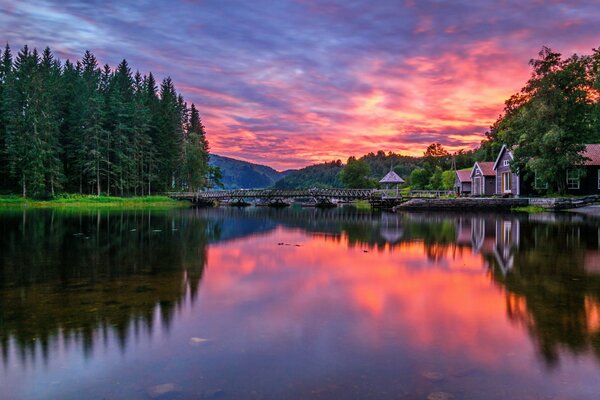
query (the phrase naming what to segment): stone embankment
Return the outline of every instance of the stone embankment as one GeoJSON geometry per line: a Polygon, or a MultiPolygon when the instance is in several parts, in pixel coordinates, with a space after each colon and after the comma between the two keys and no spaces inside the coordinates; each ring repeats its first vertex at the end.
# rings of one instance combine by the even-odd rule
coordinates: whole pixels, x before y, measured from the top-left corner
{"type": "Polygon", "coordinates": [[[509,210],[518,207],[524,207],[531,206],[540,207],[552,211],[566,210],[578,208],[600,203],[600,195],[591,195],[586,197],[568,198],[480,198],[475,197],[467,198],[418,198],[410,199],[402,203],[395,206],[393,210],[458,210],[462,211],[469,210],[509,210]]]}
{"type": "Polygon", "coordinates": [[[600,195],[590,195],[590,196],[571,198],[533,198],[529,199],[529,205],[534,206],[541,207],[550,210],[562,210],[573,209],[583,207],[594,204],[598,204],[600,201],[600,195]]]}
{"type": "Polygon", "coordinates": [[[497,210],[509,210],[516,207],[524,207],[529,205],[529,200],[521,198],[474,198],[413,198],[394,207],[395,210],[482,210],[486,209],[497,210]]]}

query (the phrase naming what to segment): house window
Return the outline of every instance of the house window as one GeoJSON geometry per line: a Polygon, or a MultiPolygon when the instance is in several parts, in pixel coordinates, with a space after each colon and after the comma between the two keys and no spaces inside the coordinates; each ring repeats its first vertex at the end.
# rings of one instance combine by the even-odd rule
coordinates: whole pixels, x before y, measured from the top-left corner
{"type": "Polygon", "coordinates": [[[503,172],[501,176],[502,184],[502,189],[504,193],[510,193],[511,191],[511,173],[507,172],[503,172]]]}
{"type": "MultiPolygon", "coordinates": [[[[548,189],[548,182],[540,178],[536,175],[534,181],[534,188],[539,190],[543,190],[548,189]]],[[[600,169],[599,171],[599,185],[600,183],[600,169]]]]}
{"type": "Polygon", "coordinates": [[[570,189],[579,189],[580,187],[580,175],[578,170],[568,170],[567,173],[567,188],[570,189]]]}
{"type": "Polygon", "coordinates": [[[503,166],[509,166],[509,160],[507,159],[508,160],[503,160],[503,166]]]}

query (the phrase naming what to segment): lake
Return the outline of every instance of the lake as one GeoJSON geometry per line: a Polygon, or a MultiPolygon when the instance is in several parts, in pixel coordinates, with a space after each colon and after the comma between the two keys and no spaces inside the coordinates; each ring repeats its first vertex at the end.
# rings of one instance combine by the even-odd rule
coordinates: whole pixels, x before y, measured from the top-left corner
{"type": "Polygon", "coordinates": [[[156,211],[72,210],[0,210],[0,386],[2,399],[526,399],[598,399],[600,384],[600,222],[571,214],[373,213],[347,208],[322,211],[313,209],[223,208],[156,211]]]}

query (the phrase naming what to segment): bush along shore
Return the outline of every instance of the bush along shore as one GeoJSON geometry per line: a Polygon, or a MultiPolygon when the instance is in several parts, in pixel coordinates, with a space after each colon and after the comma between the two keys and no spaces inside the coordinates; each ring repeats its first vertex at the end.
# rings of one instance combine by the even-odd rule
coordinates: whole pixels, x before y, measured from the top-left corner
{"type": "Polygon", "coordinates": [[[22,207],[45,208],[56,208],[60,207],[69,208],[89,207],[100,208],[155,208],[178,207],[188,207],[191,203],[187,201],[174,200],[166,196],[121,197],[85,195],[62,195],[49,199],[34,199],[13,195],[0,196],[0,207],[22,207]]]}

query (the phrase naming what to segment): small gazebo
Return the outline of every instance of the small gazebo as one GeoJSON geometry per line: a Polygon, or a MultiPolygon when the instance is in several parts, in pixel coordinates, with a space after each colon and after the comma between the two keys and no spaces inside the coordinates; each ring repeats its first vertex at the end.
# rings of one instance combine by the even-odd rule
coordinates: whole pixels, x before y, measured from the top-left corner
{"type": "Polygon", "coordinates": [[[398,197],[399,193],[399,185],[400,185],[406,182],[397,174],[392,170],[394,169],[390,169],[390,171],[378,182],[386,185],[386,189],[389,191],[395,184],[396,190],[396,197],[398,197]]]}

